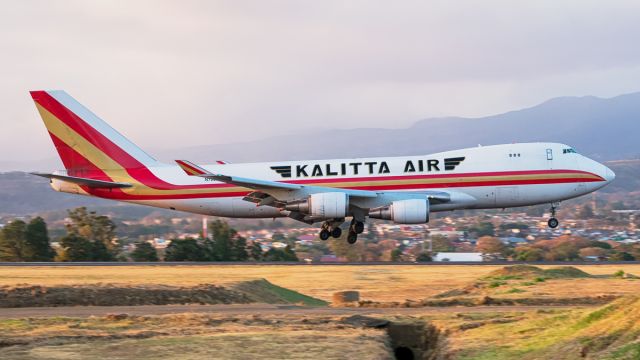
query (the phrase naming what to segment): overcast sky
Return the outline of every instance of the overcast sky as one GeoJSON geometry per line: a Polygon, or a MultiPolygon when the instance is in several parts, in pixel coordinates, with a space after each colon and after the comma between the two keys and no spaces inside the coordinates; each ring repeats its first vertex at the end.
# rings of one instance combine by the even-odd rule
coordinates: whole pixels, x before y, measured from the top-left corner
{"type": "Polygon", "coordinates": [[[54,150],[27,92],[34,89],[64,89],[145,150],[241,141],[309,130],[309,140],[322,143],[326,139],[313,139],[313,128],[405,127],[422,118],[449,115],[478,117],[531,106],[556,96],[589,95],[608,97],[640,90],[640,1],[321,1],[24,1],[4,1],[0,16],[0,163],[29,161],[51,157],[54,150]]]}

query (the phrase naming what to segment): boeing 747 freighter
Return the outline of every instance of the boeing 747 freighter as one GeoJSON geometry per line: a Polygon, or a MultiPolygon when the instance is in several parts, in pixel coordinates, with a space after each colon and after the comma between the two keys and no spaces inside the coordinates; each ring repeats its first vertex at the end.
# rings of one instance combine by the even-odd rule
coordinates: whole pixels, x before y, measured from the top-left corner
{"type": "Polygon", "coordinates": [[[161,163],[143,151],[63,91],[32,91],[31,95],[66,170],[36,174],[50,179],[53,190],[206,215],[241,218],[265,218],[288,217],[310,224],[322,222],[319,235],[322,240],[341,236],[344,228],[348,231],[347,241],[353,244],[364,230],[366,218],[389,220],[399,224],[414,224],[427,223],[431,212],[471,209],[506,208],[548,203],[551,209],[550,228],[556,228],[559,223],[555,216],[556,205],[561,201],[581,196],[600,189],[615,178],[614,172],[602,164],[579,154],[570,146],[558,143],[522,143],[475,147],[432,154],[411,156],[229,164],[221,161],[211,165],[198,165],[185,160],[177,160],[175,164],[161,163]]]}

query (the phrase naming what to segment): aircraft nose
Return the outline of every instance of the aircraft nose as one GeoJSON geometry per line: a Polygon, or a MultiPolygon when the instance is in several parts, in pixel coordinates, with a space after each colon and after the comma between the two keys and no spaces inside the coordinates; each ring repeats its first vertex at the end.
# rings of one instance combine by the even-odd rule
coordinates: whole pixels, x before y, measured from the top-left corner
{"type": "Polygon", "coordinates": [[[607,182],[610,182],[614,180],[616,176],[614,172],[608,167],[605,166],[605,175],[604,177],[607,182]]]}

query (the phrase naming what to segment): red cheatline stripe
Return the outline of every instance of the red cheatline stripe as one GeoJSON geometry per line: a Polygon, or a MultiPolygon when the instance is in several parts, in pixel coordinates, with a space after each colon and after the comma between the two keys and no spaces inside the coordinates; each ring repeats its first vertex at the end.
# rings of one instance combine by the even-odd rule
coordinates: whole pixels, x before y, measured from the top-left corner
{"type": "Polygon", "coordinates": [[[302,184],[343,182],[354,181],[402,180],[424,179],[457,178],[463,178],[483,176],[506,176],[529,175],[574,174],[580,174],[599,177],[600,181],[605,180],[595,174],[588,172],[577,170],[528,170],[524,171],[485,172],[461,173],[437,174],[404,175],[384,176],[356,177],[344,178],[314,179],[305,179],[286,181],[288,183],[302,184]]]}
{"type": "Polygon", "coordinates": [[[123,200],[127,201],[134,200],[166,200],[189,199],[212,198],[216,198],[237,197],[244,196],[250,193],[250,191],[224,192],[222,193],[194,193],[178,194],[156,195],[140,195],[121,193],[112,193],[107,189],[92,189],[91,194],[96,196],[116,200],[123,200]]]}
{"type": "MultiPolygon", "coordinates": [[[[509,185],[524,185],[547,184],[571,183],[586,182],[582,178],[566,178],[564,179],[541,179],[484,181],[461,183],[457,182],[451,183],[441,182],[443,183],[421,184],[358,186],[345,188],[347,189],[362,190],[419,190],[470,187],[500,186],[509,185]]],[[[121,194],[125,197],[120,197],[120,194],[115,194],[119,197],[112,197],[110,193],[104,192],[107,197],[117,199],[140,200],[180,199],[202,198],[229,197],[244,196],[249,192],[233,192],[203,193],[194,193],[162,195],[135,195],[121,194]]]]}

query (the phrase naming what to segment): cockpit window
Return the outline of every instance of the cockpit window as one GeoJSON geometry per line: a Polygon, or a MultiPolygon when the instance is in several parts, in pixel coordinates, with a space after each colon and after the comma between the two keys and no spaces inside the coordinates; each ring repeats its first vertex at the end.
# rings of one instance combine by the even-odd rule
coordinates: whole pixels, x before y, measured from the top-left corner
{"type": "Polygon", "coordinates": [[[563,154],[574,153],[578,153],[574,150],[576,149],[570,148],[567,148],[563,149],[563,154]]]}

